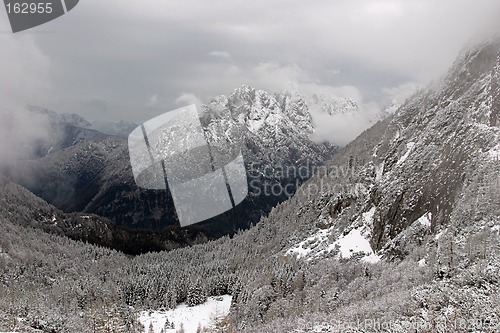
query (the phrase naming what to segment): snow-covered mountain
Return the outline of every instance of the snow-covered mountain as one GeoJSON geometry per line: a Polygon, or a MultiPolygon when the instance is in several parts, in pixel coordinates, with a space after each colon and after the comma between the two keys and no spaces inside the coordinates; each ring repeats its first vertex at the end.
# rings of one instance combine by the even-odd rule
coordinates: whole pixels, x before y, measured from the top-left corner
{"type": "Polygon", "coordinates": [[[320,93],[316,94],[312,94],[310,101],[311,107],[317,107],[324,112],[330,115],[351,113],[359,111],[359,107],[355,101],[350,98],[339,97],[335,96],[331,96],[320,93]]]}
{"type": "MultiPolygon", "coordinates": [[[[337,323],[357,321],[390,321],[397,324],[397,332],[414,332],[408,327],[396,323],[405,322],[427,326],[428,331],[437,331],[439,322],[445,330],[452,331],[459,321],[471,331],[494,331],[498,314],[499,284],[497,274],[500,269],[498,231],[500,227],[499,147],[500,143],[500,40],[496,39],[464,50],[443,80],[428,87],[406,101],[394,115],[368,129],[334,156],[325,169],[306,183],[295,196],[278,207],[259,225],[261,232],[279,239],[276,249],[298,266],[295,277],[286,270],[282,271],[293,286],[298,277],[314,286],[306,292],[301,304],[308,309],[318,309],[296,317],[290,309],[288,318],[298,319],[290,323],[274,312],[288,304],[287,297],[297,299],[301,289],[293,289],[281,296],[265,289],[265,278],[244,288],[237,303],[239,322],[252,327],[248,332],[264,331],[279,327],[281,332],[295,328],[298,322],[312,323],[308,328],[296,332],[331,332],[337,323]],[[267,297],[271,298],[261,316],[268,316],[265,325],[260,324],[253,307],[267,297]],[[346,275],[347,266],[361,271],[346,275]],[[395,274],[399,277],[395,281],[390,278],[395,274]],[[472,321],[481,317],[482,323],[472,321]],[[386,276],[384,270],[393,272],[386,276]],[[333,324],[328,318],[337,319],[333,324]]],[[[376,332],[374,328],[357,325],[358,332],[376,332]]]]}
{"type": "MultiPolygon", "coordinates": [[[[427,88],[401,106],[396,114],[371,128],[342,150],[327,165],[328,175],[312,178],[292,201],[306,199],[307,204],[300,208],[300,215],[321,201],[322,210],[318,222],[323,231],[331,227],[341,230],[344,236],[351,230],[367,231],[366,235],[374,250],[388,256],[397,254],[394,238],[401,237],[402,232],[421,225],[435,232],[457,219],[464,219],[456,215],[464,209],[464,193],[470,190],[471,184],[491,187],[489,202],[498,201],[498,189],[495,184],[498,180],[496,155],[500,138],[498,124],[498,70],[500,63],[498,56],[499,43],[491,43],[466,50],[456,62],[443,81],[427,88]],[[326,189],[306,198],[308,187],[320,187],[326,189]]],[[[494,221],[498,209],[492,209],[483,218],[485,223],[494,221]]],[[[308,243],[317,252],[321,250],[316,241],[308,243]]]]}
{"type": "Polygon", "coordinates": [[[88,128],[96,130],[105,134],[117,136],[124,138],[127,138],[130,133],[139,125],[137,123],[121,120],[117,122],[105,121],[93,121],[88,128]]]}
{"type": "Polygon", "coordinates": [[[308,163],[312,165],[324,162],[335,151],[336,147],[330,144],[318,144],[311,141],[310,136],[314,131],[314,127],[308,107],[302,97],[298,94],[284,93],[270,94],[262,90],[257,90],[249,86],[242,86],[234,91],[230,96],[219,96],[204,107],[201,118],[207,140],[211,145],[218,146],[239,143],[242,147],[248,162],[262,162],[271,166],[284,165],[293,165],[297,166],[308,163]]]}
{"type": "MultiPolygon", "coordinates": [[[[261,215],[266,214],[274,206],[294,193],[298,185],[313,175],[314,169],[332,156],[337,149],[333,144],[313,142],[310,137],[314,129],[307,106],[301,96],[288,94],[271,94],[246,86],[235,90],[229,97],[219,96],[206,106],[201,115],[201,119],[208,142],[212,148],[216,163],[221,166],[227,163],[222,156],[231,156],[223,151],[241,149],[248,173],[249,197],[233,210],[205,222],[202,234],[196,231],[189,243],[195,240],[216,237],[257,223],[261,215]],[[272,191],[285,186],[287,191],[272,191]]],[[[11,179],[66,212],[80,212],[97,214],[115,221],[118,225],[136,229],[160,230],[175,227],[176,223],[172,200],[165,191],[143,190],[134,183],[126,140],[118,136],[110,136],[97,131],[72,125],[65,120],[83,123],[79,119],[67,116],[59,117],[47,111],[56,126],[63,126],[63,139],[56,150],[56,141],[50,142],[49,154],[44,154],[39,158],[8,163],[2,167],[3,173],[11,179]]],[[[172,248],[167,243],[159,248],[172,248]]],[[[182,165],[178,165],[178,169],[186,168],[182,165]]]]}
{"type": "MultiPolygon", "coordinates": [[[[228,237],[185,248],[130,257],[116,252],[38,231],[41,223],[57,228],[68,216],[18,186],[0,177],[0,329],[6,331],[53,332],[141,332],[171,330],[171,321],[177,321],[176,327],[190,315],[210,309],[217,299],[233,297],[229,313],[207,332],[361,332],[497,332],[500,309],[500,209],[500,126],[500,40],[492,40],[467,49],[459,57],[445,78],[423,90],[405,102],[394,115],[376,124],[334,155],[332,159],[301,187],[295,196],[279,204],[253,228],[228,237]]],[[[123,184],[132,183],[130,174],[118,172],[124,150],[117,138],[67,147],[65,155],[48,154],[55,159],[36,165],[42,176],[48,170],[56,170],[58,177],[87,169],[98,161],[103,168],[92,181],[102,193],[117,193],[118,197],[147,197],[147,192],[133,192],[123,184]],[[112,175],[116,182],[103,182],[100,175],[112,175]]],[[[247,120],[230,101],[243,101],[239,106],[248,111],[263,100],[274,106],[273,98],[255,98],[251,89],[243,89],[243,98],[224,99],[209,111],[204,122],[212,141],[224,147],[224,132],[216,130],[215,119],[223,119],[232,129],[226,138],[233,140],[253,138],[254,134],[275,133],[282,140],[287,140],[279,129],[258,125],[261,114],[255,109],[247,120]]],[[[135,202],[116,201],[108,206],[99,193],[93,203],[115,209],[135,202]]],[[[265,157],[261,150],[250,151],[249,157],[265,157]]],[[[274,119],[280,113],[272,106],[269,111],[274,119]]],[[[67,222],[68,227],[79,226],[77,220],[67,222]]],[[[90,188],[83,188],[78,194],[83,197],[90,188]]],[[[301,112],[288,120],[302,118],[301,112]]],[[[148,210],[134,209],[139,215],[148,210]]],[[[91,222],[101,219],[92,214],[91,222]]],[[[146,200],[151,210],[154,201],[146,200]]]]}
{"type": "Polygon", "coordinates": [[[58,113],[48,109],[37,106],[31,105],[26,108],[30,111],[35,114],[42,115],[47,117],[51,123],[56,124],[67,124],[72,125],[78,127],[87,128],[93,125],[84,118],[79,115],[72,113],[58,113]]]}

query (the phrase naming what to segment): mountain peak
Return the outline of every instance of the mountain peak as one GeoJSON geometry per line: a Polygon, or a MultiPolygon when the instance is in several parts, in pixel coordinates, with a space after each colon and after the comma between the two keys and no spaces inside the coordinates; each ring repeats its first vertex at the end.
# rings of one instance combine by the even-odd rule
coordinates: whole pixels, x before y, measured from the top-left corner
{"type": "Polygon", "coordinates": [[[38,114],[43,115],[47,117],[51,123],[57,124],[61,124],[66,123],[75,126],[85,128],[90,127],[92,124],[81,116],[74,113],[58,113],[48,109],[33,105],[29,105],[27,108],[28,111],[38,114]]]}
{"type": "Polygon", "coordinates": [[[314,93],[311,97],[311,102],[316,106],[323,112],[330,114],[328,115],[340,114],[355,113],[359,111],[359,107],[357,103],[351,98],[335,96],[327,95],[320,93],[314,93]]]}

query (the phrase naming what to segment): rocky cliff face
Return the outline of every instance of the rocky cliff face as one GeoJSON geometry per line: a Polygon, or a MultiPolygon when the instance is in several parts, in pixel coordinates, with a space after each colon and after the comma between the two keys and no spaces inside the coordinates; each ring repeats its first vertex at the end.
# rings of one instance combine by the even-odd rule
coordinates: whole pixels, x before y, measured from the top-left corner
{"type": "Polygon", "coordinates": [[[314,131],[314,126],[307,106],[303,98],[295,93],[272,94],[247,86],[242,86],[234,91],[229,97],[221,96],[206,105],[202,115],[202,120],[209,143],[220,146],[222,141],[238,143],[243,146],[243,151],[250,162],[261,161],[271,166],[284,164],[297,166],[308,163],[312,165],[324,162],[332,153],[336,147],[330,144],[318,144],[311,141],[310,136],[314,131]]]}
{"type": "MultiPolygon", "coordinates": [[[[498,307],[499,286],[496,272],[500,269],[498,232],[500,228],[500,128],[498,124],[500,44],[498,39],[477,45],[462,52],[446,76],[441,80],[409,98],[394,115],[377,123],[340,151],[288,201],[279,205],[250,232],[259,248],[271,248],[282,255],[281,260],[263,262],[259,270],[267,273],[249,275],[236,301],[234,314],[243,329],[248,322],[254,323],[248,332],[272,330],[287,331],[303,325],[297,332],[334,331],[338,324],[356,322],[353,329],[360,332],[377,332],[377,328],[363,326],[366,321],[419,324],[423,327],[422,331],[456,331],[459,326],[478,331],[495,330],[498,307]]],[[[414,332],[410,327],[395,326],[397,332],[414,332]]]]}

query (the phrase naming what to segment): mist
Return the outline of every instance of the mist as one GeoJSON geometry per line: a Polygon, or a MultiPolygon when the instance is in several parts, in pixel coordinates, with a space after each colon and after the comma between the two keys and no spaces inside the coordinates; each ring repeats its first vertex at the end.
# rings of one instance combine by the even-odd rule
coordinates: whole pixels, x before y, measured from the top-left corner
{"type": "MultiPolygon", "coordinates": [[[[354,98],[360,107],[360,115],[336,117],[329,120],[313,115],[317,120],[316,137],[344,143],[367,126],[365,114],[369,119],[374,108],[381,110],[391,103],[391,95],[405,94],[405,87],[422,86],[444,74],[464,45],[478,36],[482,37],[498,29],[500,2],[493,0],[444,0],[316,1],[311,3],[296,0],[268,2],[261,0],[250,2],[222,0],[216,3],[198,0],[185,2],[151,0],[148,6],[136,2],[87,0],[62,18],[22,34],[0,34],[2,53],[0,60],[0,97],[4,105],[22,108],[28,104],[42,106],[58,112],[78,113],[89,120],[124,120],[139,123],[187,104],[205,105],[216,96],[230,93],[244,83],[271,92],[280,92],[292,82],[305,91],[317,89],[336,96],[354,98]]],[[[0,26],[8,30],[9,24],[5,15],[0,15],[0,26]]]]}
{"type": "Polygon", "coordinates": [[[8,110],[0,110],[0,163],[4,163],[22,159],[29,159],[34,157],[38,152],[37,150],[40,144],[49,140],[53,134],[51,131],[51,127],[47,117],[33,113],[24,109],[10,109],[8,110]]]}

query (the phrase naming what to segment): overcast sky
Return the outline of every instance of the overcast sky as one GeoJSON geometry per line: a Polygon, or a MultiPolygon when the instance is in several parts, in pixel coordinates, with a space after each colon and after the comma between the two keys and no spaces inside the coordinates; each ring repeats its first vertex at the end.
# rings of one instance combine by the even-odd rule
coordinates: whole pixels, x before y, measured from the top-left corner
{"type": "Polygon", "coordinates": [[[442,75],[451,64],[459,51],[474,36],[492,30],[500,9],[500,0],[412,0],[350,1],[256,0],[252,1],[224,0],[217,1],[167,0],[132,1],[116,0],[81,0],[77,7],[62,17],[39,27],[16,34],[11,34],[5,11],[0,10],[0,99],[4,107],[12,108],[32,104],[47,107],[59,112],[76,112],[89,119],[142,121],[177,107],[194,102],[207,103],[215,95],[230,94],[233,89],[243,84],[270,91],[279,91],[291,83],[305,90],[316,90],[354,98],[361,105],[380,105],[393,95],[402,96],[416,85],[425,84],[442,75]]]}

